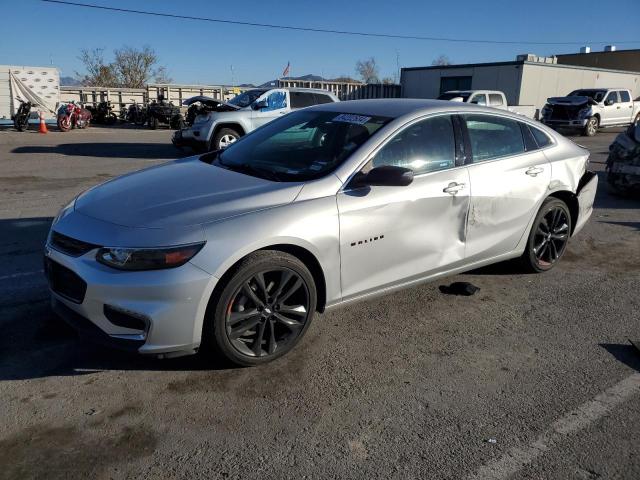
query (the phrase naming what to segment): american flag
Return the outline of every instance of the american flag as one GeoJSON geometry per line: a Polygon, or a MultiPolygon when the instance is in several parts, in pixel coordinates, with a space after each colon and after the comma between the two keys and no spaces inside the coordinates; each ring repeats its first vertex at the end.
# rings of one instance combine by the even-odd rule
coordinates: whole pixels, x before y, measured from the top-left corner
{"type": "Polygon", "coordinates": [[[290,62],[288,62],[287,65],[283,71],[282,76],[283,77],[285,77],[289,75],[290,71],[290,62]]]}

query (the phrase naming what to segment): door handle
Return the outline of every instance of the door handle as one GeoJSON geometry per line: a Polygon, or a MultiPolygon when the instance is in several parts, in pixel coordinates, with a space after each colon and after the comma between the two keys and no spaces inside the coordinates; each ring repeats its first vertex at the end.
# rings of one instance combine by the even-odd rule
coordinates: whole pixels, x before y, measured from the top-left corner
{"type": "Polygon", "coordinates": [[[527,169],[525,173],[530,176],[534,177],[543,172],[544,170],[543,168],[539,167],[529,167],[531,168],[527,169]]]}
{"type": "Polygon", "coordinates": [[[461,183],[451,182],[448,186],[443,189],[443,193],[448,193],[452,195],[456,195],[459,191],[465,188],[465,184],[461,183]]]}

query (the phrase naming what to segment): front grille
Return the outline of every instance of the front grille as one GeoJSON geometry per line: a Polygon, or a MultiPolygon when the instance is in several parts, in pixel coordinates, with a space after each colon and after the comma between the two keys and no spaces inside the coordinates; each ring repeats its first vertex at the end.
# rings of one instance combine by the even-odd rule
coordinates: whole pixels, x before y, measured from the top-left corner
{"type": "Polygon", "coordinates": [[[561,105],[552,105],[551,107],[550,120],[577,120],[579,111],[582,107],[567,106],[561,105]]]}
{"type": "Polygon", "coordinates": [[[80,256],[94,249],[99,247],[99,246],[72,238],[54,231],[51,231],[50,246],[60,252],[75,257],[80,256]]]}
{"type": "Polygon", "coordinates": [[[50,287],[54,292],[71,301],[79,304],[83,302],[86,293],[87,283],[71,270],[48,258],[45,258],[44,269],[49,282],[50,287]]]}

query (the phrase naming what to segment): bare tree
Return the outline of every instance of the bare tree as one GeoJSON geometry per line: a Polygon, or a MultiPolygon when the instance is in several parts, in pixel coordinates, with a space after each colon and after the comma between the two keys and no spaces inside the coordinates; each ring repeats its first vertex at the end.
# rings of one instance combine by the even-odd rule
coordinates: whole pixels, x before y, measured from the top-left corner
{"type": "Polygon", "coordinates": [[[165,66],[160,66],[155,70],[154,75],[154,82],[160,84],[169,84],[173,82],[173,79],[168,75],[168,71],[165,66]]]}
{"type": "Polygon", "coordinates": [[[440,54],[437,58],[432,61],[432,65],[435,66],[444,66],[451,65],[451,62],[448,56],[444,55],[445,54],[440,54]]]}
{"type": "Polygon", "coordinates": [[[79,78],[82,85],[86,85],[112,87],[118,86],[118,79],[112,64],[106,64],[104,60],[104,48],[95,48],[93,49],[82,49],[79,58],[84,65],[86,70],[86,74],[81,74],[76,71],[76,76],[79,78]]]}
{"type": "Polygon", "coordinates": [[[357,61],[355,69],[358,74],[361,78],[363,82],[368,83],[379,83],[378,72],[378,67],[376,61],[374,57],[369,58],[364,60],[357,61]]]}
{"type": "Polygon", "coordinates": [[[168,75],[167,69],[162,66],[155,67],[159,59],[154,50],[147,46],[139,50],[128,45],[114,51],[114,62],[106,63],[104,57],[104,49],[100,48],[82,50],[79,58],[85,66],[86,74],[77,74],[85,85],[113,87],[143,88],[152,78],[158,83],[171,83],[172,79],[168,75]]]}
{"type": "Polygon", "coordinates": [[[157,62],[157,55],[149,46],[145,46],[142,50],[138,50],[132,47],[126,46],[116,50],[115,53],[114,67],[123,87],[140,88],[144,87],[152,76],[154,66],[157,62]]]}

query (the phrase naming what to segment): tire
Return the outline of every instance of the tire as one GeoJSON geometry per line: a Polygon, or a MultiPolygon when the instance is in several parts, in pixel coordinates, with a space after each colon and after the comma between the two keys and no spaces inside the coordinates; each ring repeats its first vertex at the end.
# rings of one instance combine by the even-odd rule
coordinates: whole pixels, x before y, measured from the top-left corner
{"type": "Polygon", "coordinates": [[[25,118],[24,114],[19,116],[17,116],[14,120],[14,126],[17,131],[21,132],[27,130],[29,125],[28,120],[28,114],[25,118]]]}
{"type": "Polygon", "coordinates": [[[534,220],[521,261],[525,269],[530,272],[538,273],[550,270],[557,264],[564,254],[569,240],[572,227],[572,221],[569,209],[563,201],[554,197],[549,197],[543,203],[534,220]],[[556,221],[555,213],[558,217],[556,221]]]}
{"type": "Polygon", "coordinates": [[[105,119],[105,124],[108,125],[114,125],[117,121],[117,116],[113,113],[108,113],[105,119]]]}
{"type": "Polygon", "coordinates": [[[224,149],[236,141],[241,137],[240,133],[234,129],[230,128],[221,128],[214,136],[212,141],[210,145],[209,151],[224,149]]]}
{"type": "Polygon", "coordinates": [[[598,130],[599,125],[599,121],[597,117],[593,116],[588,119],[587,123],[583,129],[583,136],[592,137],[596,135],[598,130]]]}
{"type": "Polygon", "coordinates": [[[640,113],[638,113],[635,118],[633,124],[636,125],[640,124],[640,113]]]}
{"type": "Polygon", "coordinates": [[[252,253],[236,265],[225,277],[221,286],[212,297],[204,324],[202,337],[203,351],[211,351],[238,366],[252,366],[267,363],[287,353],[300,342],[312,322],[317,300],[316,286],[310,271],[298,258],[284,252],[263,250],[252,253]],[[265,287],[260,287],[259,277],[265,287]]]}
{"type": "Polygon", "coordinates": [[[157,118],[153,116],[150,116],[148,120],[149,128],[153,130],[157,129],[158,127],[158,123],[159,123],[157,118]]]}
{"type": "Polygon", "coordinates": [[[71,128],[71,124],[70,117],[67,115],[59,115],[57,119],[57,124],[60,131],[64,132],[68,132],[71,128]]]}
{"type": "Polygon", "coordinates": [[[171,119],[170,123],[170,127],[175,130],[180,130],[184,128],[185,128],[185,123],[183,118],[182,115],[174,115],[171,119]]]}

